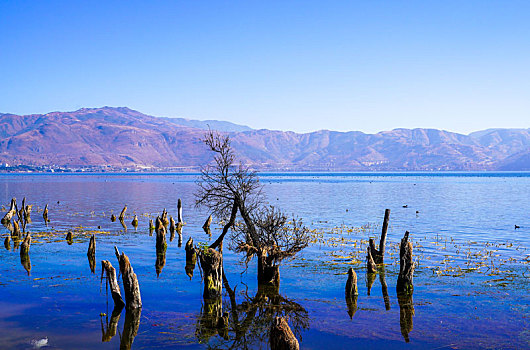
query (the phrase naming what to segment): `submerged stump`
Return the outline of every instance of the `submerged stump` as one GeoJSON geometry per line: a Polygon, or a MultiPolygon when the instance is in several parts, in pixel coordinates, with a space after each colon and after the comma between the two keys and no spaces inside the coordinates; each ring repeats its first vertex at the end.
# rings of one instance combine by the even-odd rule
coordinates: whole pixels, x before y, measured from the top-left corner
{"type": "Polygon", "coordinates": [[[48,213],[48,204],[46,204],[43,212],[43,218],[45,223],[49,222],[48,213]]]}
{"type": "Polygon", "coordinates": [[[121,212],[119,216],[119,220],[122,221],[124,220],[126,211],[127,211],[127,205],[125,205],[121,212]]]}
{"type": "Polygon", "coordinates": [[[193,245],[193,239],[190,237],[185,246],[186,256],[186,264],[185,268],[186,274],[190,277],[190,281],[193,276],[193,272],[196,264],[196,250],[193,245]]]}
{"type": "Polygon", "coordinates": [[[125,304],[122,298],[119,285],[117,280],[116,273],[115,269],[110,262],[106,260],[101,260],[102,268],[101,278],[103,278],[104,272],[106,276],[106,282],[109,287],[110,285],[111,293],[114,302],[115,308],[120,308],[120,312],[125,304]]]}
{"type": "Polygon", "coordinates": [[[383,264],[384,260],[385,249],[387,232],[389,221],[390,209],[386,209],[385,212],[380,241],[379,250],[376,249],[374,239],[370,237],[369,243],[370,253],[373,259],[376,264],[383,264]]]}
{"type": "MultiPolygon", "coordinates": [[[[119,258],[120,271],[122,275],[122,279],[124,288],[126,305],[126,309],[129,310],[137,309],[142,307],[142,303],[141,298],[139,285],[137,277],[131,265],[128,257],[122,252],[119,258]]],[[[116,253],[118,249],[115,247],[116,253]]]]}
{"type": "Polygon", "coordinates": [[[223,260],[221,252],[211,248],[206,248],[199,251],[198,255],[200,263],[200,266],[203,272],[204,283],[203,296],[204,299],[216,299],[221,297],[222,293],[223,260]]]}

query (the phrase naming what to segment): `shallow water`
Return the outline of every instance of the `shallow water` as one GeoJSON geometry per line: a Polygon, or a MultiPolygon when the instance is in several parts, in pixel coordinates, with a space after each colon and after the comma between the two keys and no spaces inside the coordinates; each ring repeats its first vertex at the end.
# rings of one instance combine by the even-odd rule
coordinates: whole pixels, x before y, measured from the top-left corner
{"type": "MultiPolygon", "coordinates": [[[[225,339],[208,325],[208,306],[203,303],[200,270],[195,268],[192,280],[186,274],[184,245],[190,236],[197,242],[208,242],[209,238],[200,228],[209,214],[194,207],[195,175],[156,174],[152,175],[124,174],[0,175],[0,201],[6,208],[13,197],[33,205],[32,222],[27,228],[35,239],[30,248],[31,270],[27,272],[13,243],[0,253],[0,348],[32,348],[32,341],[48,338],[48,348],[116,348],[132,343],[133,348],[174,347],[199,348],[268,348],[267,333],[273,315],[286,315],[303,348],[390,348],[395,349],[442,348],[530,348],[530,204],[530,173],[373,173],[261,174],[269,202],[300,217],[314,232],[314,242],[294,260],[286,262],[281,267],[280,297],[265,299],[259,297],[254,260],[246,270],[239,257],[225,248],[224,263],[229,287],[236,292],[231,296],[224,294],[222,309],[230,313],[230,327],[225,339]],[[100,260],[109,260],[117,267],[113,249],[115,245],[128,255],[140,282],[143,303],[137,335],[131,340],[124,331],[126,312],[122,311],[114,338],[104,337],[112,314],[113,303],[100,280],[100,260]],[[148,221],[166,208],[175,217],[178,197],[182,199],[184,226],[182,247],[178,247],[178,239],[168,242],[165,265],[157,278],[155,236],[149,236],[148,221]],[[406,230],[410,231],[417,263],[412,300],[398,302],[395,287],[399,268],[398,243],[406,230]],[[391,209],[385,270],[374,279],[369,295],[364,257],[368,238],[375,237],[378,242],[385,207],[391,209]],[[347,269],[351,266],[357,271],[359,290],[356,313],[350,318],[344,296],[347,269]],[[86,254],[91,233],[96,233],[96,272],[91,272],[86,254]],[[118,215],[124,204],[128,205],[125,231],[119,222],[110,222],[111,213],[118,215]],[[42,210],[48,202],[50,223],[47,228],[43,221],[42,210]],[[74,231],[74,242],[69,246],[64,238],[68,230],[74,231]],[[140,220],[137,231],[130,223],[135,212],[140,220]]],[[[213,224],[213,240],[220,233],[219,226],[213,224]]],[[[9,231],[2,227],[2,238],[8,237],[9,231]]]]}

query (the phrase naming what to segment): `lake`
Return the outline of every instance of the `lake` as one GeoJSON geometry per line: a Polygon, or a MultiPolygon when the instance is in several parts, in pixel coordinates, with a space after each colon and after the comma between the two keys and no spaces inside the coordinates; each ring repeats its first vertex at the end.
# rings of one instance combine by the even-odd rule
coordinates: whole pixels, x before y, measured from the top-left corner
{"type": "MultiPolygon", "coordinates": [[[[379,348],[406,349],[530,348],[530,173],[509,173],[268,173],[259,175],[269,202],[301,218],[312,231],[312,244],[293,259],[282,263],[280,293],[276,298],[257,298],[256,263],[254,259],[246,267],[241,256],[224,247],[224,265],[226,280],[221,310],[229,315],[228,333],[219,332],[209,321],[209,307],[202,299],[201,274],[197,266],[191,278],[187,275],[184,245],[190,236],[197,243],[211,243],[221,231],[218,219],[213,218],[211,238],[201,228],[209,213],[194,206],[197,174],[1,174],[0,197],[4,215],[13,196],[20,206],[23,196],[33,208],[27,229],[33,237],[28,261],[23,264],[12,240],[0,253],[0,348],[26,349],[39,346],[38,340],[48,339],[47,348],[56,349],[109,348],[198,348],[268,348],[268,330],[274,316],[285,315],[303,349],[379,348]],[[114,246],[128,255],[140,284],[143,306],[140,315],[127,315],[125,310],[113,315],[113,302],[101,277],[101,260],[108,260],[117,268],[114,246]],[[169,240],[164,267],[156,266],[155,235],[149,235],[149,222],[165,209],[176,219],[178,198],[183,203],[183,241],[180,247],[177,239],[169,240]],[[399,269],[399,243],[405,231],[410,231],[416,265],[413,298],[404,302],[396,297],[396,282],[399,269]],[[373,236],[378,244],[385,208],[391,209],[385,265],[375,277],[367,276],[365,258],[368,239],[373,236]],[[356,305],[346,305],[344,291],[349,267],[357,272],[359,293],[356,305]],[[92,273],[86,253],[91,234],[96,235],[96,270],[92,273]],[[118,215],[127,203],[126,229],[117,221],[111,223],[110,214],[118,215]],[[140,325],[135,335],[126,322],[128,318],[136,318],[140,325]],[[48,203],[50,224],[45,225],[41,212],[48,203]],[[67,231],[73,231],[73,243],[69,245],[65,239],[67,231]],[[140,224],[136,229],[130,224],[135,213],[140,224]]],[[[10,235],[9,229],[2,227],[2,240],[10,235]]]]}

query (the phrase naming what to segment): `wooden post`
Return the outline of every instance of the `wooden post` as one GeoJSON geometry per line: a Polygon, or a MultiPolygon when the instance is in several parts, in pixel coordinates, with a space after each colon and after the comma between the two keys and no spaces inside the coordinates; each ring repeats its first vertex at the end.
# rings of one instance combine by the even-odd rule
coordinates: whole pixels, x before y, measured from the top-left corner
{"type": "Polygon", "coordinates": [[[269,339],[271,350],[299,350],[299,345],[298,341],[294,335],[287,322],[284,317],[275,317],[272,325],[270,331],[270,335],[269,339]]]}
{"type": "Polygon", "coordinates": [[[127,211],[127,205],[125,205],[121,212],[119,216],[119,220],[122,221],[124,220],[126,211],[127,211]]]}
{"type": "Polygon", "coordinates": [[[122,298],[119,285],[117,280],[116,273],[115,269],[110,262],[106,260],[101,260],[102,268],[101,278],[103,278],[104,271],[106,275],[106,282],[110,286],[111,292],[112,297],[114,302],[115,308],[122,308],[125,304],[122,298]]]}
{"type": "Polygon", "coordinates": [[[211,232],[210,227],[212,221],[212,217],[210,214],[208,218],[205,222],[202,227],[206,234],[207,234],[211,236],[211,232]]]}
{"type": "Polygon", "coordinates": [[[400,248],[400,268],[396,288],[398,294],[413,294],[413,283],[414,263],[412,257],[412,253],[413,249],[412,242],[408,240],[409,236],[409,231],[406,231],[404,236],[401,241],[400,248]]]}
{"type": "Polygon", "coordinates": [[[183,222],[182,217],[182,205],[180,197],[178,200],[177,206],[178,216],[178,220],[176,220],[180,223],[182,223],[183,222]]]}
{"type": "MultiPolygon", "coordinates": [[[[122,252],[120,256],[119,261],[120,271],[122,275],[122,279],[125,293],[126,309],[131,310],[142,307],[142,303],[141,298],[139,285],[136,274],[135,274],[128,257],[122,252]]],[[[116,252],[117,250],[116,246],[115,248],[116,252]]]]}

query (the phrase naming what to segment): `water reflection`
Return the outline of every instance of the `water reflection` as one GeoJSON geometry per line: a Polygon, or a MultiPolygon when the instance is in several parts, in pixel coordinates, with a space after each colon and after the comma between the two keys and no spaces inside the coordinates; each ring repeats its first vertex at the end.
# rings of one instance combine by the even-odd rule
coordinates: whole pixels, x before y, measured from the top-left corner
{"type": "Polygon", "coordinates": [[[346,294],[346,296],[345,296],[348,314],[351,320],[355,314],[357,310],[357,302],[358,296],[356,295],[350,295],[350,296],[346,294]]]}
{"type": "Polygon", "coordinates": [[[9,235],[5,238],[4,243],[4,245],[5,249],[9,251],[10,249],[10,244],[11,238],[9,235]]]}
{"type": "Polygon", "coordinates": [[[108,342],[116,335],[117,331],[118,324],[120,319],[121,313],[123,309],[123,305],[115,306],[112,312],[110,320],[109,322],[108,315],[106,315],[105,326],[103,320],[103,316],[101,316],[101,324],[102,338],[102,342],[108,342]],[[106,326],[106,331],[105,329],[106,326]]]}
{"type": "Polygon", "coordinates": [[[124,327],[122,335],[120,342],[120,349],[127,350],[131,349],[134,340],[137,334],[139,328],[140,322],[141,312],[141,308],[137,308],[133,309],[127,309],[126,311],[125,318],[124,327]]]}
{"type": "Polygon", "coordinates": [[[401,333],[406,343],[410,341],[409,337],[409,333],[413,330],[413,317],[415,313],[414,307],[413,305],[412,294],[402,294],[398,296],[398,302],[400,309],[400,325],[401,333]]]}
{"type": "Polygon", "coordinates": [[[161,247],[157,247],[156,252],[156,259],[155,268],[157,276],[158,278],[162,270],[165,265],[166,261],[166,248],[167,247],[163,246],[161,247]]]}
{"type": "Polygon", "coordinates": [[[200,342],[208,342],[213,335],[219,334],[221,338],[216,338],[216,343],[211,346],[218,348],[244,348],[253,347],[268,340],[271,326],[275,317],[288,317],[293,333],[301,341],[301,330],[309,328],[309,316],[307,310],[299,304],[280,294],[278,288],[273,286],[259,286],[254,297],[250,297],[247,292],[243,293],[244,300],[238,304],[235,289],[231,288],[225,274],[223,274],[223,284],[228,301],[223,304],[220,299],[213,302],[204,300],[197,324],[196,334],[200,342]],[[226,310],[223,314],[223,306],[226,310]]]}
{"type": "Polygon", "coordinates": [[[31,267],[32,267],[30,259],[29,254],[21,254],[20,257],[21,264],[27,272],[28,276],[30,275],[31,267]]]}
{"type": "Polygon", "coordinates": [[[95,274],[96,262],[95,255],[93,255],[87,254],[87,256],[89,264],[90,269],[93,274],[95,274]]]}
{"type": "Polygon", "coordinates": [[[382,292],[383,297],[386,310],[390,310],[390,301],[388,293],[388,289],[386,281],[386,275],[385,266],[381,265],[379,269],[379,279],[381,284],[382,292]]]}
{"type": "Polygon", "coordinates": [[[371,293],[371,289],[375,281],[377,273],[368,273],[367,271],[366,276],[366,280],[367,294],[369,297],[371,293]]]}

